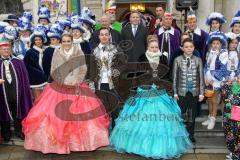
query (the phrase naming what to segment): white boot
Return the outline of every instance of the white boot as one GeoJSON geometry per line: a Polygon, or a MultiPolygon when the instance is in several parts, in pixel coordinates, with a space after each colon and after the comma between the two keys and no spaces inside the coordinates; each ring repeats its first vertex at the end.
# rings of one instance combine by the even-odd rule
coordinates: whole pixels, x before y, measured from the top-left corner
{"type": "Polygon", "coordinates": [[[203,121],[202,124],[204,126],[208,126],[208,125],[210,121],[210,116],[209,114],[207,120],[203,121]]]}
{"type": "Polygon", "coordinates": [[[208,130],[212,130],[215,126],[215,124],[216,118],[214,117],[210,117],[210,121],[207,127],[208,130]]]}

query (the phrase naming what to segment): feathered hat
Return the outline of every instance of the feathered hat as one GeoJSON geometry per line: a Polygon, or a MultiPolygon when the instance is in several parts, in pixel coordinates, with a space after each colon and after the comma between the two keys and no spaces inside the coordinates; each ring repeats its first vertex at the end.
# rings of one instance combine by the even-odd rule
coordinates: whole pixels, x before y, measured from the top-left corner
{"type": "Polygon", "coordinates": [[[17,39],[18,35],[16,28],[10,25],[9,25],[4,28],[4,32],[3,37],[7,39],[8,40],[13,40],[17,39]]]}
{"type": "Polygon", "coordinates": [[[81,17],[80,18],[82,22],[90,25],[94,25],[97,23],[91,18],[94,16],[91,10],[87,7],[83,7],[81,11],[81,17]]]}
{"type": "Polygon", "coordinates": [[[210,26],[213,20],[217,20],[220,24],[223,24],[227,22],[225,17],[223,17],[225,16],[218,12],[213,12],[207,17],[206,24],[210,26]]]}
{"type": "Polygon", "coordinates": [[[240,10],[239,10],[232,19],[230,26],[230,27],[234,27],[232,26],[236,23],[240,23],[240,10]]]}
{"type": "Polygon", "coordinates": [[[39,18],[38,22],[40,19],[47,19],[50,24],[50,10],[45,6],[47,5],[41,5],[38,10],[38,14],[39,18]]]}
{"type": "Polygon", "coordinates": [[[32,24],[29,20],[29,19],[25,17],[21,17],[19,20],[18,25],[18,30],[23,31],[30,30],[31,32],[32,28],[32,24]]]}
{"type": "Polygon", "coordinates": [[[56,24],[59,24],[64,30],[67,26],[71,27],[71,21],[68,19],[60,19],[56,21],[56,24]]]}
{"type": "Polygon", "coordinates": [[[34,27],[33,32],[30,37],[30,40],[32,44],[33,42],[35,37],[38,36],[42,37],[44,41],[45,44],[47,42],[46,33],[47,29],[44,25],[38,24],[38,25],[34,27]]]}
{"type": "Polygon", "coordinates": [[[220,31],[215,31],[217,32],[213,32],[213,33],[209,35],[207,42],[207,44],[211,44],[214,40],[219,40],[221,43],[223,48],[227,46],[227,37],[224,33],[220,31]]]}
{"type": "Polygon", "coordinates": [[[239,41],[238,35],[231,32],[229,32],[225,34],[228,39],[228,40],[232,40],[237,39],[239,41]]]}
{"type": "Polygon", "coordinates": [[[80,17],[77,15],[70,17],[71,24],[71,28],[73,29],[77,29],[81,31],[79,32],[85,33],[85,29],[86,30],[83,26],[83,24],[80,17]]]}
{"type": "Polygon", "coordinates": [[[189,6],[190,10],[187,15],[187,21],[189,22],[198,20],[197,19],[197,18],[194,10],[190,7],[189,6]]]}
{"type": "Polygon", "coordinates": [[[0,22],[0,33],[3,33],[5,28],[5,27],[9,25],[7,22],[0,22]]]}
{"type": "Polygon", "coordinates": [[[32,17],[33,19],[32,13],[27,11],[24,11],[23,16],[21,16],[27,18],[30,23],[32,22],[32,17]]]}
{"type": "Polygon", "coordinates": [[[49,31],[48,30],[47,36],[50,38],[55,38],[60,39],[63,32],[63,29],[61,25],[57,24],[52,24],[49,31]]]}

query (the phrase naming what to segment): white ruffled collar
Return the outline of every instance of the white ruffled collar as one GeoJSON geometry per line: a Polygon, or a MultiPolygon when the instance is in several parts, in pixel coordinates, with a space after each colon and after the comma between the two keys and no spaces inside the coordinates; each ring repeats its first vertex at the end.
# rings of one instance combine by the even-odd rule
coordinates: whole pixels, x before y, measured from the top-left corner
{"type": "MultiPolygon", "coordinates": [[[[165,32],[170,33],[172,35],[174,35],[174,28],[172,26],[171,29],[166,31],[165,32]]],[[[163,28],[162,26],[159,30],[158,34],[160,35],[160,34],[164,33],[164,26],[163,28]]]]}

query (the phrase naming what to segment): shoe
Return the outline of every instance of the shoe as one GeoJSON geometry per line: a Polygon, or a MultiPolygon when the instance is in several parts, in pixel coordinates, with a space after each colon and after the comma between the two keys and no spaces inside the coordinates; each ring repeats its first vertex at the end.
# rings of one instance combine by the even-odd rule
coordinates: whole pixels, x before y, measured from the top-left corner
{"type": "Polygon", "coordinates": [[[207,127],[208,130],[210,130],[214,129],[215,125],[216,118],[214,117],[210,117],[210,121],[207,127]]]}
{"type": "Polygon", "coordinates": [[[196,143],[196,139],[193,137],[189,137],[192,143],[196,143]]]}
{"type": "Polygon", "coordinates": [[[210,115],[208,115],[208,119],[203,122],[202,123],[203,126],[208,126],[208,125],[210,122],[210,115]]]}
{"type": "Polygon", "coordinates": [[[20,132],[16,132],[15,134],[17,138],[20,138],[22,140],[26,139],[25,138],[24,134],[20,132]]]}
{"type": "Polygon", "coordinates": [[[226,156],[227,159],[231,159],[232,157],[232,153],[230,153],[227,155],[226,156]]]}
{"type": "Polygon", "coordinates": [[[3,141],[4,143],[8,143],[10,141],[11,137],[12,136],[3,136],[3,141]]]}

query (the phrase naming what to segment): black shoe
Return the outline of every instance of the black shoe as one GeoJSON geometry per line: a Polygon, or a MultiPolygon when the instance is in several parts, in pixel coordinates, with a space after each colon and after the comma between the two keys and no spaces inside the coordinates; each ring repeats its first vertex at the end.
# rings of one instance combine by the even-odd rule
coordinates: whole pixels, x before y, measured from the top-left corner
{"type": "Polygon", "coordinates": [[[11,137],[12,136],[3,136],[3,141],[4,143],[8,143],[10,141],[11,137]]]}
{"type": "Polygon", "coordinates": [[[22,140],[26,139],[25,138],[24,134],[20,132],[16,132],[15,134],[17,138],[20,138],[22,140]]]}
{"type": "Polygon", "coordinates": [[[190,140],[193,142],[191,143],[196,143],[196,139],[194,137],[190,137],[190,140]]]}

